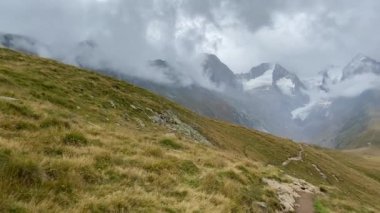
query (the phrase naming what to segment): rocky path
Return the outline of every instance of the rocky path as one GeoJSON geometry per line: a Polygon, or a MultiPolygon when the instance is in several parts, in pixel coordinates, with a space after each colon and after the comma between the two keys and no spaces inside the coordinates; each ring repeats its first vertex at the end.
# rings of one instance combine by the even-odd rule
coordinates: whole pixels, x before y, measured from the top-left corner
{"type": "Polygon", "coordinates": [[[277,180],[264,178],[263,181],[265,183],[272,189],[276,192],[278,200],[279,200],[282,207],[281,212],[299,212],[306,213],[313,212],[314,195],[318,193],[319,191],[317,187],[309,183],[304,180],[292,177],[288,175],[284,177],[288,180],[285,182],[281,182],[277,180]]]}
{"type": "Polygon", "coordinates": [[[300,196],[296,201],[296,205],[295,212],[298,213],[314,213],[314,208],[313,203],[314,197],[312,193],[306,192],[298,192],[299,196],[300,196]]]}
{"type": "Polygon", "coordinates": [[[303,154],[304,150],[302,145],[300,144],[299,143],[300,151],[299,150],[298,155],[293,157],[288,158],[287,160],[282,163],[282,166],[286,166],[292,161],[301,161],[303,158],[303,154]]]}
{"type": "MultiPolygon", "coordinates": [[[[297,195],[298,195],[295,201],[294,208],[296,213],[314,213],[314,208],[313,204],[314,198],[314,194],[313,190],[309,191],[307,190],[305,191],[303,187],[300,188],[303,190],[297,190],[297,195]]],[[[287,166],[290,162],[295,161],[302,161],[303,159],[303,155],[304,151],[303,147],[300,143],[299,145],[300,149],[297,156],[294,156],[289,158],[281,164],[283,165],[281,166],[287,166]]],[[[315,166],[318,170],[320,172],[319,168],[315,166]]]]}

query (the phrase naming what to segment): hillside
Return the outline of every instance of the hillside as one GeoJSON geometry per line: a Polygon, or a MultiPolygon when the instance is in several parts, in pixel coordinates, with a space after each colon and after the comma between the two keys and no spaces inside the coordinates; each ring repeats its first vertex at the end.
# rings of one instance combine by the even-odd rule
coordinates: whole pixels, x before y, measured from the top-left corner
{"type": "Polygon", "coordinates": [[[371,158],[363,158],[354,154],[321,149],[227,123],[202,117],[167,100],[130,84],[75,67],[62,64],[55,61],[22,54],[6,49],[0,49],[0,212],[131,212],[222,212],[275,212],[295,209],[296,190],[313,192],[314,209],[318,212],[380,212],[380,173],[371,170],[375,161],[371,158]]]}
{"type": "MultiPolygon", "coordinates": [[[[337,147],[346,149],[351,148],[351,149],[355,148],[366,147],[380,147],[380,112],[377,106],[366,110],[357,116],[353,116],[341,130],[338,135],[336,139],[338,145],[337,147]]],[[[375,93],[380,97],[380,92],[375,93]]],[[[380,100],[380,99],[376,98],[376,100],[380,100]]]]}

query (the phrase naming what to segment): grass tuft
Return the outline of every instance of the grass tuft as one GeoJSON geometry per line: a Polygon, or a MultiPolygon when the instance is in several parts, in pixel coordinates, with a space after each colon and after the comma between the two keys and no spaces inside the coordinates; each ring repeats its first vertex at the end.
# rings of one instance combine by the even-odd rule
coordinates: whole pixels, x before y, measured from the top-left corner
{"type": "Polygon", "coordinates": [[[199,173],[199,168],[190,160],[186,160],[182,161],[179,165],[179,169],[180,167],[181,171],[185,172],[187,174],[194,175],[199,173]]]}
{"type": "Polygon", "coordinates": [[[314,206],[315,212],[318,213],[329,213],[328,209],[324,206],[320,200],[316,200],[318,201],[315,201],[314,206]]]}
{"type": "Polygon", "coordinates": [[[221,172],[220,174],[221,176],[229,178],[229,179],[237,181],[244,184],[245,182],[238,174],[231,170],[229,170],[227,171],[221,172]]]}
{"type": "Polygon", "coordinates": [[[36,119],[38,119],[40,116],[27,106],[17,103],[6,102],[0,101],[0,111],[9,115],[12,115],[26,117],[36,119]]]}
{"type": "Polygon", "coordinates": [[[167,148],[172,149],[178,150],[183,148],[183,146],[181,144],[177,143],[174,141],[170,139],[164,139],[162,140],[158,143],[161,143],[159,144],[167,148]]]}
{"type": "Polygon", "coordinates": [[[212,173],[209,173],[205,175],[201,180],[202,189],[208,193],[214,193],[220,190],[223,185],[219,177],[216,175],[212,173]]]}
{"type": "Polygon", "coordinates": [[[48,128],[53,127],[64,128],[68,129],[70,128],[70,124],[68,122],[64,121],[54,118],[49,118],[44,120],[40,123],[40,127],[43,128],[48,128]]]}
{"type": "Polygon", "coordinates": [[[0,165],[0,175],[9,180],[15,181],[20,184],[25,185],[33,185],[40,184],[42,180],[42,170],[39,165],[35,162],[27,158],[23,158],[22,156],[18,157],[13,157],[15,156],[1,154],[0,157],[1,162],[0,165]]]}
{"type": "Polygon", "coordinates": [[[1,124],[0,127],[4,129],[13,131],[28,130],[36,130],[37,128],[37,126],[30,122],[24,121],[18,121],[14,122],[9,122],[1,124]]]}
{"type": "Polygon", "coordinates": [[[50,156],[62,156],[64,153],[64,149],[60,147],[44,147],[43,152],[45,155],[50,156]]]}
{"type": "Polygon", "coordinates": [[[63,139],[64,144],[69,145],[76,146],[80,146],[87,145],[88,143],[88,141],[86,137],[81,133],[77,132],[73,132],[73,133],[66,134],[64,138],[63,139]]]}
{"type": "Polygon", "coordinates": [[[149,156],[157,157],[158,158],[163,157],[164,153],[163,153],[162,149],[154,147],[147,147],[145,151],[145,154],[149,156]]]}

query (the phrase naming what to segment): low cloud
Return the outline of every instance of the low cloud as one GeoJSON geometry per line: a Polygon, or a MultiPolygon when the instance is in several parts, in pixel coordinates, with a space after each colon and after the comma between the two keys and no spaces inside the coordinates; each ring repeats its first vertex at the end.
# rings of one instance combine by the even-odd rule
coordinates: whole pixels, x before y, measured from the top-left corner
{"type": "Polygon", "coordinates": [[[189,68],[179,67],[190,80],[197,81],[202,74],[198,66],[194,66],[198,59],[200,53],[209,52],[217,55],[236,72],[246,72],[253,66],[263,62],[277,62],[302,76],[308,76],[314,74],[329,64],[342,64],[360,51],[375,58],[380,58],[378,47],[380,43],[380,28],[375,28],[380,21],[380,2],[376,0],[339,0],[335,1],[321,0],[310,2],[298,0],[291,1],[275,0],[264,1],[258,0],[148,0],[144,1],[126,0],[57,0],[53,1],[39,0],[1,0],[0,5],[0,31],[30,36],[50,46],[54,54],[72,61],[72,55],[76,54],[78,43],[85,41],[94,41],[97,45],[96,54],[92,53],[91,59],[95,65],[108,63],[122,72],[131,73],[160,79],[161,77],[150,70],[143,70],[147,61],[159,58],[169,61],[173,64],[194,65],[189,68]]]}
{"type": "Polygon", "coordinates": [[[327,92],[323,91],[318,88],[308,91],[309,95],[311,98],[310,102],[304,106],[294,110],[292,113],[293,119],[305,120],[314,109],[325,108],[329,106],[335,98],[349,98],[356,97],[360,95],[364,92],[370,90],[380,90],[380,76],[372,73],[367,73],[354,76],[353,77],[338,83],[331,83],[326,87],[330,90],[327,92]]]}

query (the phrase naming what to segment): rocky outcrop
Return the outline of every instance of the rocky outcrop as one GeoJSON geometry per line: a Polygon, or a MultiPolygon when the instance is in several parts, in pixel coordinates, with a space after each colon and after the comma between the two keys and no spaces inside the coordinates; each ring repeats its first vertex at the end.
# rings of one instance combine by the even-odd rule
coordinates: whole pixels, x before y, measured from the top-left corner
{"type": "Polygon", "coordinates": [[[189,125],[180,120],[177,115],[173,112],[169,110],[163,113],[153,113],[156,115],[150,116],[150,117],[153,122],[157,124],[165,126],[169,129],[192,139],[200,143],[212,145],[211,144],[203,135],[202,136],[199,132],[189,125]]]}
{"type": "Polygon", "coordinates": [[[263,178],[263,182],[267,184],[269,187],[275,191],[282,207],[282,212],[293,212],[296,210],[297,206],[297,199],[301,196],[301,192],[304,193],[314,194],[319,193],[319,189],[315,186],[309,183],[304,180],[295,178],[287,175],[286,177],[289,181],[285,183],[286,182],[280,182],[276,180],[272,179],[263,178]]]}

